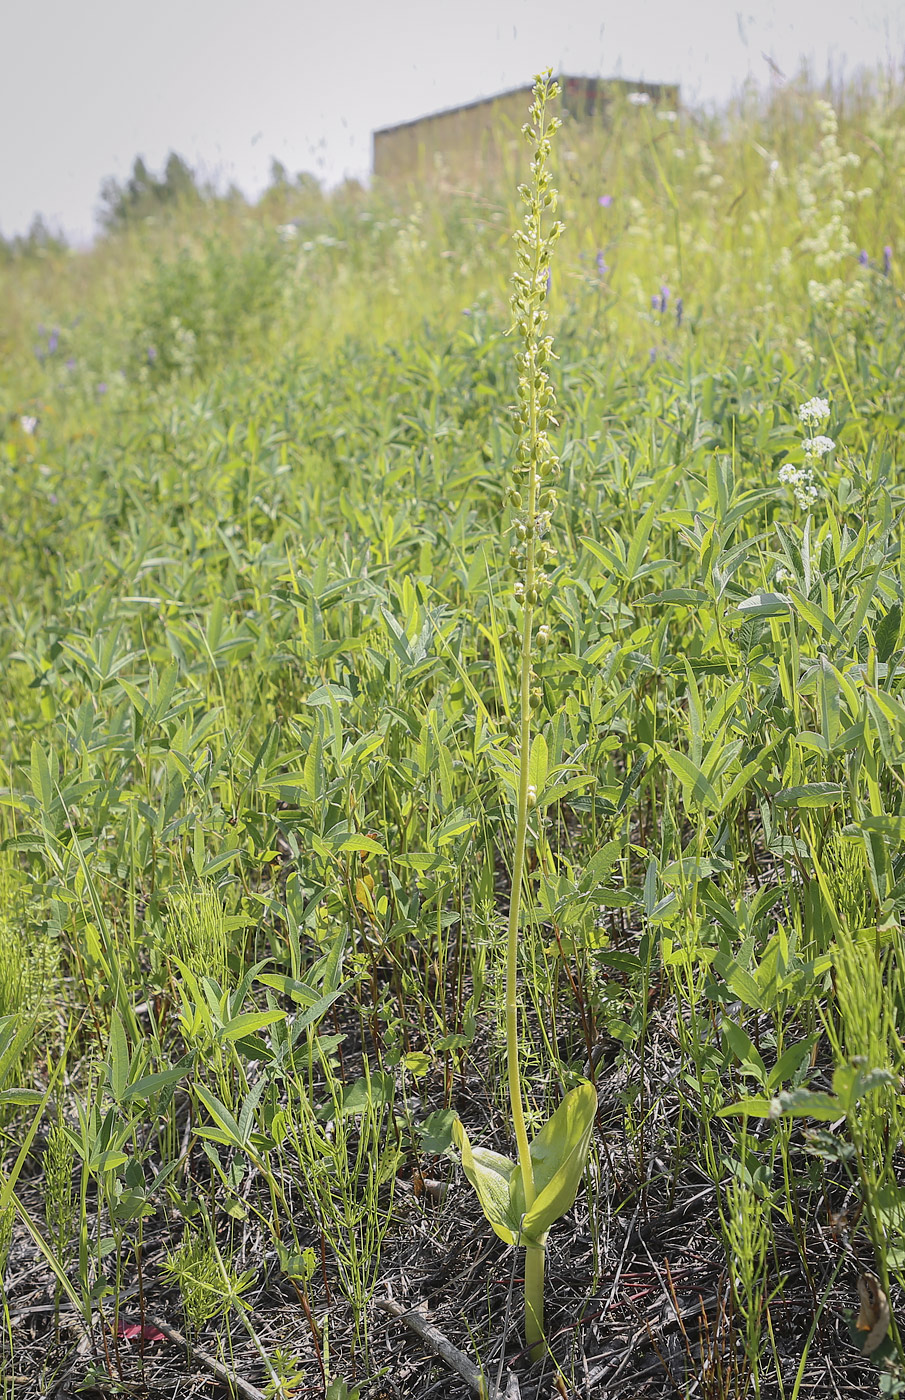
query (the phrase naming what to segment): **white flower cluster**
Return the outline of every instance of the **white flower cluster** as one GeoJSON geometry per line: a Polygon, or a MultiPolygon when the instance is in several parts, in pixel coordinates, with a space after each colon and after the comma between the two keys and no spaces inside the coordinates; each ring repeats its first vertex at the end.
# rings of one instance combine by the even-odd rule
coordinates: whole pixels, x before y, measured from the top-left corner
{"type": "Polygon", "coordinates": [[[819,426],[829,418],[830,410],[828,400],[818,397],[814,397],[799,406],[799,418],[802,423],[815,426],[819,426]]]}
{"type": "Polygon", "coordinates": [[[628,94],[627,100],[631,105],[640,107],[650,105],[652,100],[649,93],[642,91],[633,91],[628,94]]]}
{"type": "MultiPolygon", "coordinates": [[[[818,497],[819,491],[813,480],[813,465],[834,450],[835,444],[830,437],[823,435],[803,438],[802,447],[805,458],[804,466],[799,467],[789,461],[779,468],[778,478],[781,484],[792,487],[797,502],[804,509],[808,509],[818,497]]],[[[821,427],[831,415],[828,399],[815,396],[799,406],[798,415],[800,422],[807,427],[821,427]]]]}
{"type": "Polygon", "coordinates": [[[779,470],[778,476],[781,483],[792,487],[797,502],[803,509],[807,509],[818,497],[818,489],[813,483],[813,473],[809,467],[797,467],[791,463],[785,463],[779,470]]]}

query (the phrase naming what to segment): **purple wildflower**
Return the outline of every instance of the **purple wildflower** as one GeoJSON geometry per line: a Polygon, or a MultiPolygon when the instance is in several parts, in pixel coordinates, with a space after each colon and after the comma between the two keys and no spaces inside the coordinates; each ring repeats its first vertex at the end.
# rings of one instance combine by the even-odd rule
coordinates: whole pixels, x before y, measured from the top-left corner
{"type": "Polygon", "coordinates": [[[149,346],[147,350],[147,357],[149,364],[154,364],[157,357],[157,352],[155,347],[149,346]]]}
{"type": "Polygon", "coordinates": [[[609,269],[604,257],[604,253],[602,251],[598,250],[596,257],[596,265],[598,274],[602,278],[605,276],[609,269]]]}
{"type": "Polygon", "coordinates": [[[613,202],[613,196],[610,194],[603,194],[598,197],[598,205],[604,208],[609,208],[613,202]]]}
{"type": "Polygon", "coordinates": [[[76,361],[74,357],[69,357],[65,363],[67,370],[72,371],[76,368],[76,361]]]}
{"type": "Polygon", "coordinates": [[[651,298],[651,307],[653,311],[660,311],[660,299],[657,294],[653,294],[651,298]]]}
{"type": "Polygon", "coordinates": [[[97,384],[97,393],[100,395],[104,395],[107,393],[108,389],[106,382],[102,381],[97,384]]]}
{"type": "Polygon", "coordinates": [[[889,276],[891,271],[892,257],[892,249],[891,245],[885,245],[883,252],[883,273],[885,276],[889,276]]]}
{"type": "Polygon", "coordinates": [[[48,339],[47,353],[54,354],[58,346],[59,340],[59,334],[57,329],[53,330],[48,339]]]}
{"type": "Polygon", "coordinates": [[[651,347],[649,354],[649,361],[652,365],[656,361],[657,355],[657,351],[656,347],[651,347]]]}
{"type": "Polygon", "coordinates": [[[860,265],[864,267],[869,266],[869,256],[866,250],[862,249],[859,254],[858,259],[860,265]]]}
{"type": "Polygon", "coordinates": [[[683,318],[684,308],[683,297],[678,297],[676,303],[675,311],[676,317],[676,323],[677,329],[681,327],[683,318]]]}
{"type": "Polygon", "coordinates": [[[661,313],[665,313],[667,309],[670,295],[670,291],[667,285],[661,285],[660,309],[661,313]]]}

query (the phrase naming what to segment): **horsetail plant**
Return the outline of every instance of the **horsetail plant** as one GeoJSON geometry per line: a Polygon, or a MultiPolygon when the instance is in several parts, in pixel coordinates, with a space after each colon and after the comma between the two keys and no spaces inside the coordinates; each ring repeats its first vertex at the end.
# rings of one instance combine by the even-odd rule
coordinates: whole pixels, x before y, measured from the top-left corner
{"type": "Polygon", "coordinates": [[[545,215],[555,215],[557,196],[548,167],[552,136],[561,123],[546,110],[560,90],[548,72],[536,78],[529,121],[521,130],[533,149],[531,181],[518,187],[526,210],[523,229],[515,232],[517,265],[511,304],[520,345],[516,357],[519,401],[512,410],[518,436],[509,500],[513,510],[514,539],[509,560],[518,577],[513,590],[521,611],[520,692],[518,729],[519,775],[507,940],[505,1003],[507,1081],[518,1160],[472,1145],[460,1120],[453,1129],[465,1172],[495,1233],[509,1244],[525,1247],[525,1333],[532,1359],[539,1357],[544,1339],[543,1292],[546,1236],[552,1224],[571,1208],[584,1170],[597,1104],[595,1087],[586,1082],[571,1090],[533,1140],[529,1143],[519,1064],[517,980],[517,953],[529,818],[538,801],[532,751],[532,715],[542,702],[542,693],[532,665],[533,644],[544,645],[548,634],[542,626],[534,638],[534,615],[545,583],[544,566],[554,555],[546,537],[555,501],[555,484],[561,468],[547,432],[556,426],[554,391],[546,368],[553,357],[551,336],[543,334],[553,250],[565,227],[559,222],[545,223],[545,215]]]}

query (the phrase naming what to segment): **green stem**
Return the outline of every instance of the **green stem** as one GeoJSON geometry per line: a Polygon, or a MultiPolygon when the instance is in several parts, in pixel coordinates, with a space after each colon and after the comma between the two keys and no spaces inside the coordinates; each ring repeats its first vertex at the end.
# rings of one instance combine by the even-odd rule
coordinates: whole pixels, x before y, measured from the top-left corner
{"type": "Polygon", "coordinates": [[[538,1360],[543,1353],[544,1335],[544,1286],[545,1246],[528,1246],[525,1252],[525,1333],[531,1361],[538,1360]]]}
{"type": "Polygon", "coordinates": [[[528,799],[531,729],[530,693],[531,649],[533,610],[527,596],[533,585],[533,548],[529,548],[522,638],[521,681],[520,764],[517,817],[507,939],[506,1007],[507,1068],[510,1102],[526,1204],[529,1209],[536,1198],[522,1098],[518,1053],[517,955],[522,883],[524,872],[528,814],[528,799]]]}
{"type": "MultiPolygon", "coordinates": [[[[531,734],[531,664],[536,541],[533,535],[527,542],[520,676],[520,763],[517,816],[507,940],[506,1006],[507,1072],[510,1102],[526,1209],[534,1204],[536,1194],[522,1096],[518,1052],[517,956],[521,898],[528,825],[531,734]]],[[[525,1332],[533,1360],[539,1356],[544,1332],[543,1309],[544,1248],[530,1247],[526,1252],[525,1295],[525,1332]]],[[[537,443],[537,397],[533,387],[535,367],[533,352],[530,357],[529,379],[532,384],[530,403],[530,442],[537,443]]],[[[532,462],[529,474],[528,519],[533,520],[536,509],[537,483],[537,462],[532,462]]]]}

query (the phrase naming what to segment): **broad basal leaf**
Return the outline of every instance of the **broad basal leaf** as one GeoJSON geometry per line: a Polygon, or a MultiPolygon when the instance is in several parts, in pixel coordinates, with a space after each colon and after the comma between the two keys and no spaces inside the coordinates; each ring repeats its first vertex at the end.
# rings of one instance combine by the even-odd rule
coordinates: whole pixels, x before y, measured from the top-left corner
{"type": "Polygon", "coordinates": [[[515,1209],[513,1187],[517,1181],[521,1192],[520,1172],[517,1164],[504,1156],[487,1149],[472,1148],[462,1122],[457,1119],[453,1126],[453,1137],[461,1153],[463,1170],[475,1190],[484,1213],[496,1234],[509,1245],[519,1243],[520,1225],[522,1208],[515,1209]]]}
{"type": "Polygon", "coordinates": [[[593,1085],[587,1082],[570,1091],[530,1145],[536,1196],[531,1208],[526,1211],[520,1174],[513,1182],[513,1206],[517,1222],[524,1215],[521,1243],[543,1244],[546,1234],[553,1223],[567,1213],[573,1204],[585,1168],[597,1107],[597,1094],[593,1085]]]}

